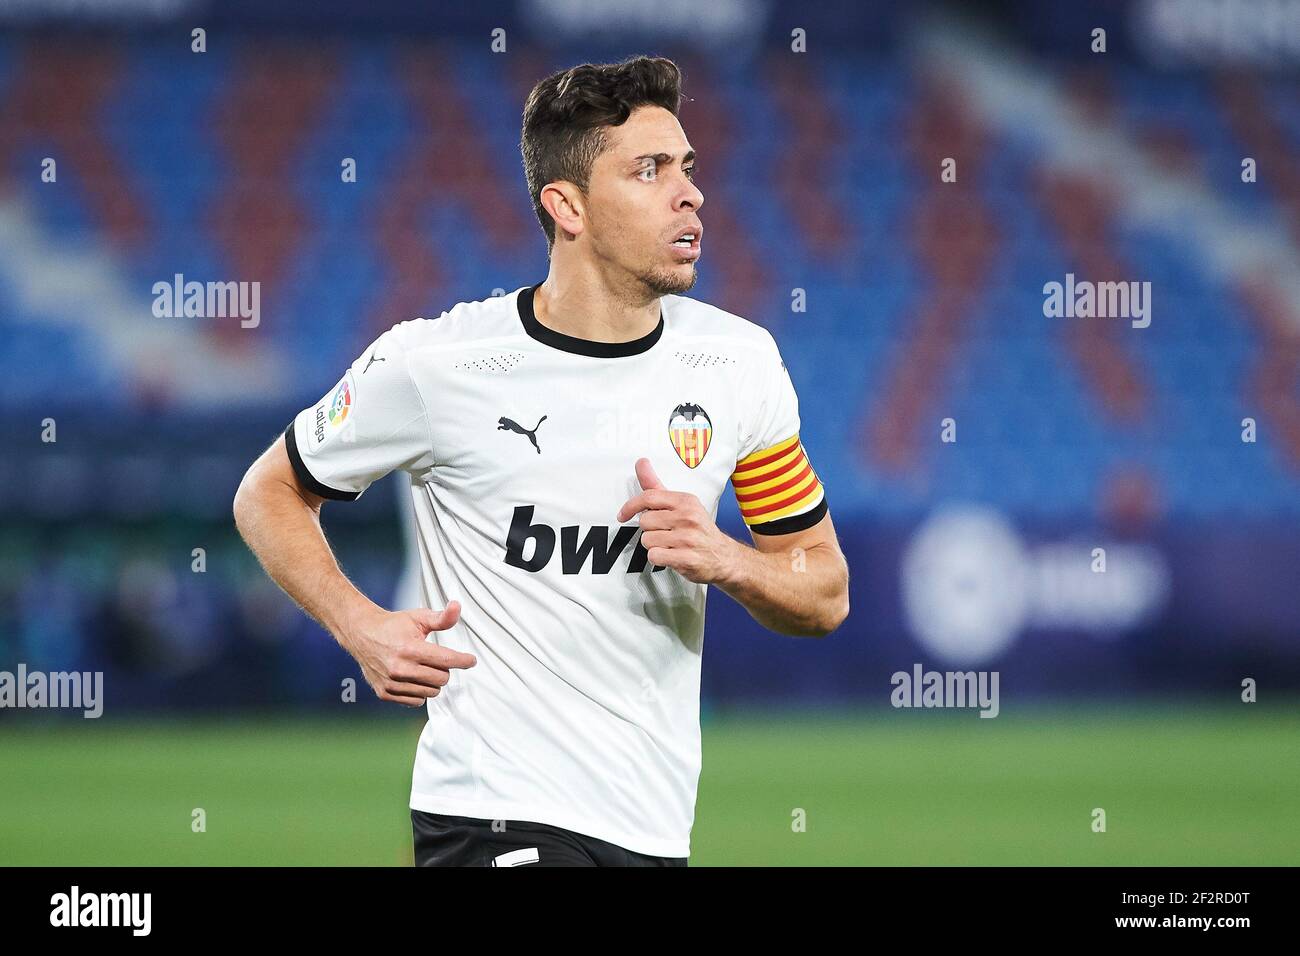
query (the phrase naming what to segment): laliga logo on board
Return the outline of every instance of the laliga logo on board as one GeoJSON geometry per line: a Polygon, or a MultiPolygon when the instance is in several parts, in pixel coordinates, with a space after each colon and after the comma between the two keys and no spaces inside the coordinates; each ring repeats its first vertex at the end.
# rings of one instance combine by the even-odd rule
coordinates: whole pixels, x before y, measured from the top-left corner
{"type": "Polygon", "coordinates": [[[687,467],[692,469],[698,466],[707,452],[710,445],[712,430],[710,417],[701,406],[694,404],[679,404],[672,413],[669,424],[669,437],[675,452],[687,467]]]}
{"type": "Polygon", "coordinates": [[[937,511],[917,529],[903,554],[900,568],[903,614],[913,634],[929,653],[949,663],[971,665],[994,659],[1009,649],[1025,629],[1051,630],[1076,629],[1100,640],[1121,636],[1164,609],[1172,580],[1163,554],[1150,544],[1100,540],[1116,568],[1100,574],[1093,564],[1092,548],[1098,543],[1092,536],[1031,544],[1023,539],[1002,514],[988,507],[956,505],[937,511]]]}

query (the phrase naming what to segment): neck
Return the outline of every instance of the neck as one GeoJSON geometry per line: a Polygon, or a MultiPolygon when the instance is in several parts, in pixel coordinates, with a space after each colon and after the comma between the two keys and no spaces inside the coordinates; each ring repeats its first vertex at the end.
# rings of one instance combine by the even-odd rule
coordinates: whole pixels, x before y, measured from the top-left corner
{"type": "Polygon", "coordinates": [[[594,342],[621,343],[639,339],[655,329],[661,317],[660,297],[641,288],[634,290],[615,283],[596,269],[557,269],[554,259],[547,277],[538,290],[534,302],[535,317],[540,324],[561,333],[594,342]]]}

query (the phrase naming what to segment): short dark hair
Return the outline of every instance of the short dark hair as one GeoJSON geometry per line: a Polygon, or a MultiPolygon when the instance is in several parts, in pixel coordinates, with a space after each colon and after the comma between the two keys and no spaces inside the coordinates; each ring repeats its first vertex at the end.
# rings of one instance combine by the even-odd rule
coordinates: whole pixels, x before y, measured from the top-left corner
{"type": "Polygon", "coordinates": [[[636,108],[645,105],[661,106],[677,116],[681,99],[681,72],[675,63],[667,58],[640,56],[611,64],[585,64],[554,73],[537,83],[528,96],[523,113],[521,151],[527,185],[538,221],[547,237],[548,252],[555,242],[555,222],[540,201],[541,190],[550,182],[567,180],[585,191],[588,187],[592,165],[606,146],[604,127],[622,125],[636,108]]]}

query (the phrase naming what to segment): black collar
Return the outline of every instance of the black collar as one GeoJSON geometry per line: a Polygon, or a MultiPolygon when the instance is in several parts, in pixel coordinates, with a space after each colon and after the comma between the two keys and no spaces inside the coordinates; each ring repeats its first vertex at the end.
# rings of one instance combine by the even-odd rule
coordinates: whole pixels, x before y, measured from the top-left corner
{"type": "Polygon", "coordinates": [[[662,308],[658,324],[647,334],[639,338],[623,342],[598,342],[564,334],[541,324],[536,318],[534,310],[534,295],[540,284],[520,290],[518,297],[518,310],[524,329],[530,337],[551,347],[572,353],[604,358],[629,356],[643,353],[655,345],[662,335],[665,325],[662,308]]]}

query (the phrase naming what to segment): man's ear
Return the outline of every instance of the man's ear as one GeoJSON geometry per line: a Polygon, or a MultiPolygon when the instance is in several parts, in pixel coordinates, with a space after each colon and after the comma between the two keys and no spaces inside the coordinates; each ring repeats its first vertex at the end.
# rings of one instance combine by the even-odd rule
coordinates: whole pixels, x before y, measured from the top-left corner
{"type": "Polygon", "coordinates": [[[539,197],[543,206],[555,221],[557,239],[563,236],[576,237],[584,231],[585,205],[585,197],[575,184],[565,181],[557,181],[547,184],[542,190],[539,197]]]}

